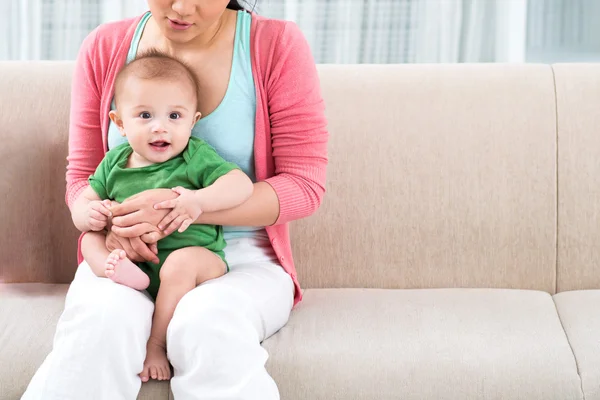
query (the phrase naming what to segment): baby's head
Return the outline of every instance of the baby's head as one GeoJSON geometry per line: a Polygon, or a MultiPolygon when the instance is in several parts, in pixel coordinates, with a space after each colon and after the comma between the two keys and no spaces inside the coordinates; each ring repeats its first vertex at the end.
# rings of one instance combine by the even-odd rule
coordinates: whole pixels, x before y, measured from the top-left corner
{"type": "Polygon", "coordinates": [[[115,83],[115,109],[110,112],[110,118],[118,127],[122,135],[126,136],[134,152],[133,157],[138,157],[138,164],[152,164],[166,161],[178,155],[186,148],[193,126],[201,116],[198,110],[198,81],[196,75],[187,65],[168,55],[155,51],[151,51],[141,55],[123,68],[117,75],[115,83]]]}

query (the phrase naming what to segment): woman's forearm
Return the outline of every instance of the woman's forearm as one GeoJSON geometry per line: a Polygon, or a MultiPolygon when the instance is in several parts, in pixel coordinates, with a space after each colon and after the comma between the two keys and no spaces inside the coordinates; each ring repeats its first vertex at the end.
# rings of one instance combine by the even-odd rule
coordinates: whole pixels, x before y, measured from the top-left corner
{"type": "Polygon", "coordinates": [[[279,215],[279,201],[277,195],[271,185],[265,182],[259,182],[254,184],[254,190],[250,198],[242,204],[236,207],[220,211],[201,214],[195,223],[204,224],[209,224],[231,226],[268,226],[272,225],[276,222],[279,215]]]}

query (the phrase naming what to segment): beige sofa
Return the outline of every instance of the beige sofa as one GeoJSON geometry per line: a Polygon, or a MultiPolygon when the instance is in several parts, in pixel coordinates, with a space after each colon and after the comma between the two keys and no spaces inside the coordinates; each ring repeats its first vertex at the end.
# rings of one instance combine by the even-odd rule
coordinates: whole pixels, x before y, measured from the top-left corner
{"type": "MultiPolygon", "coordinates": [[[[410,65],[402,66],[319,66],[331,134],[328,191],[323,205],[316,215],[292,225],[295,258],[306,299],[295,309],[287,326],[263,343],[270,353],[268,368],[279,385],[282,400],[387,399],[447,399],[600,400],[600,289],[600,167],[600,65],[410,65]]],[[[63,198],[71,63],[0,63],[0,134],[1,144],[0,267],[5,284],[0,287],[0,399],[18,399],[35,371],[52,347],[52,337],[76,263],[76,237],[63,198]]],[[[170,399],[168,383],[144,385],[140,399],[170,399]]]]}

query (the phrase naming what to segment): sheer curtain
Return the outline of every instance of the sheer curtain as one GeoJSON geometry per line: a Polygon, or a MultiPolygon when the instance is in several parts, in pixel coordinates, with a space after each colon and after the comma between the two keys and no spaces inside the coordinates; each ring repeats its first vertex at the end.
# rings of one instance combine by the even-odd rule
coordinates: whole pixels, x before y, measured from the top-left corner
{"type": "MultiPolygon", "coordinates": [[[[600,25],[596,23],[600,16],[600,0],[257,0],[255,11],[265,16],[295,21],[306,35],[317,63],[512,62],[534,61],[539,62],[599,60],[600,51],[600,25]]],[[[84,37],[100,23],[138,15],[147,9],[146,0],[0,0],[0,59],[73,59],[84,37]]],[[[245,0],[252,7],[256,0],[245,0]]]]}
{"type": "Polygon", "coordinates": [[[550,63],[559,61],[564,62],[600,62],[600,25],[598,21],[600,17],[600,1],[594,0],[561,0],[557,1],[539,0],[528,0],[528,11],[529,19],[527,35],[527,61],[550,63]]]}
{"type": "Polygon", "coordinates": [[[101,23],[138,14],[146,9],[146,2],[142,0],[1,0],[0,7],[0,60],[49,60],[74,59],[81,43],[85,36],[101,23]]]}
{"type": "Polygon", "coordinates": [[[423,62],[521,62],[525,60],[527,0],[259,0],[258,12],[268,16],[296,21],[307,37],[317,61],[323,63],[390,63],[423,62]]]}

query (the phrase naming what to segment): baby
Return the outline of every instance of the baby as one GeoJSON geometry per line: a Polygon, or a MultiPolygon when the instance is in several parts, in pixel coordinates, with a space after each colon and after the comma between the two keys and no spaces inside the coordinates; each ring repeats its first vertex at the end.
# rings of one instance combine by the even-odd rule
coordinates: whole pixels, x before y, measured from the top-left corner
{"type": "Polygon", "coordinates": [[[90,184],[74,204],[71,211],[74,224],[81,232],[87,232],[82,241],[82,253],[95,274],[138,290],[146,290],[155,300],[155,308],[144,368],[140,376],[162,380],[170,378],[170,368],[166,353],[166,331],[177,304],[184,295],[203,282],[224,275],[228,270],[223,251],[225,244],[222,226],[192,224],[203,213],[237,207],[251,196],[253,189],[252,181],[235,165],[224,160],[207,143],[191,136],[191,129],[201,116],[198,110],[198,83],[195,74],[183,63],[167,55],[153,51],[137,58],[120,70],[115,83],[115,110],[110,112],[110,118],[128,142],[109,151],[89,180],[90,184]],[[137,265],[130,261],[123,250],[109,251],[105,245],[105,234],[98,232],[105,229],[111,217],[110,206],[112,200],[121,203],[127,198],[145,190],[155,188],[169,188],[178,193],[173,210],[179,215],[175,222],[179,226],[179,230],[159,241],[156,250],[159,263],[145,262],[137,265]]]}

